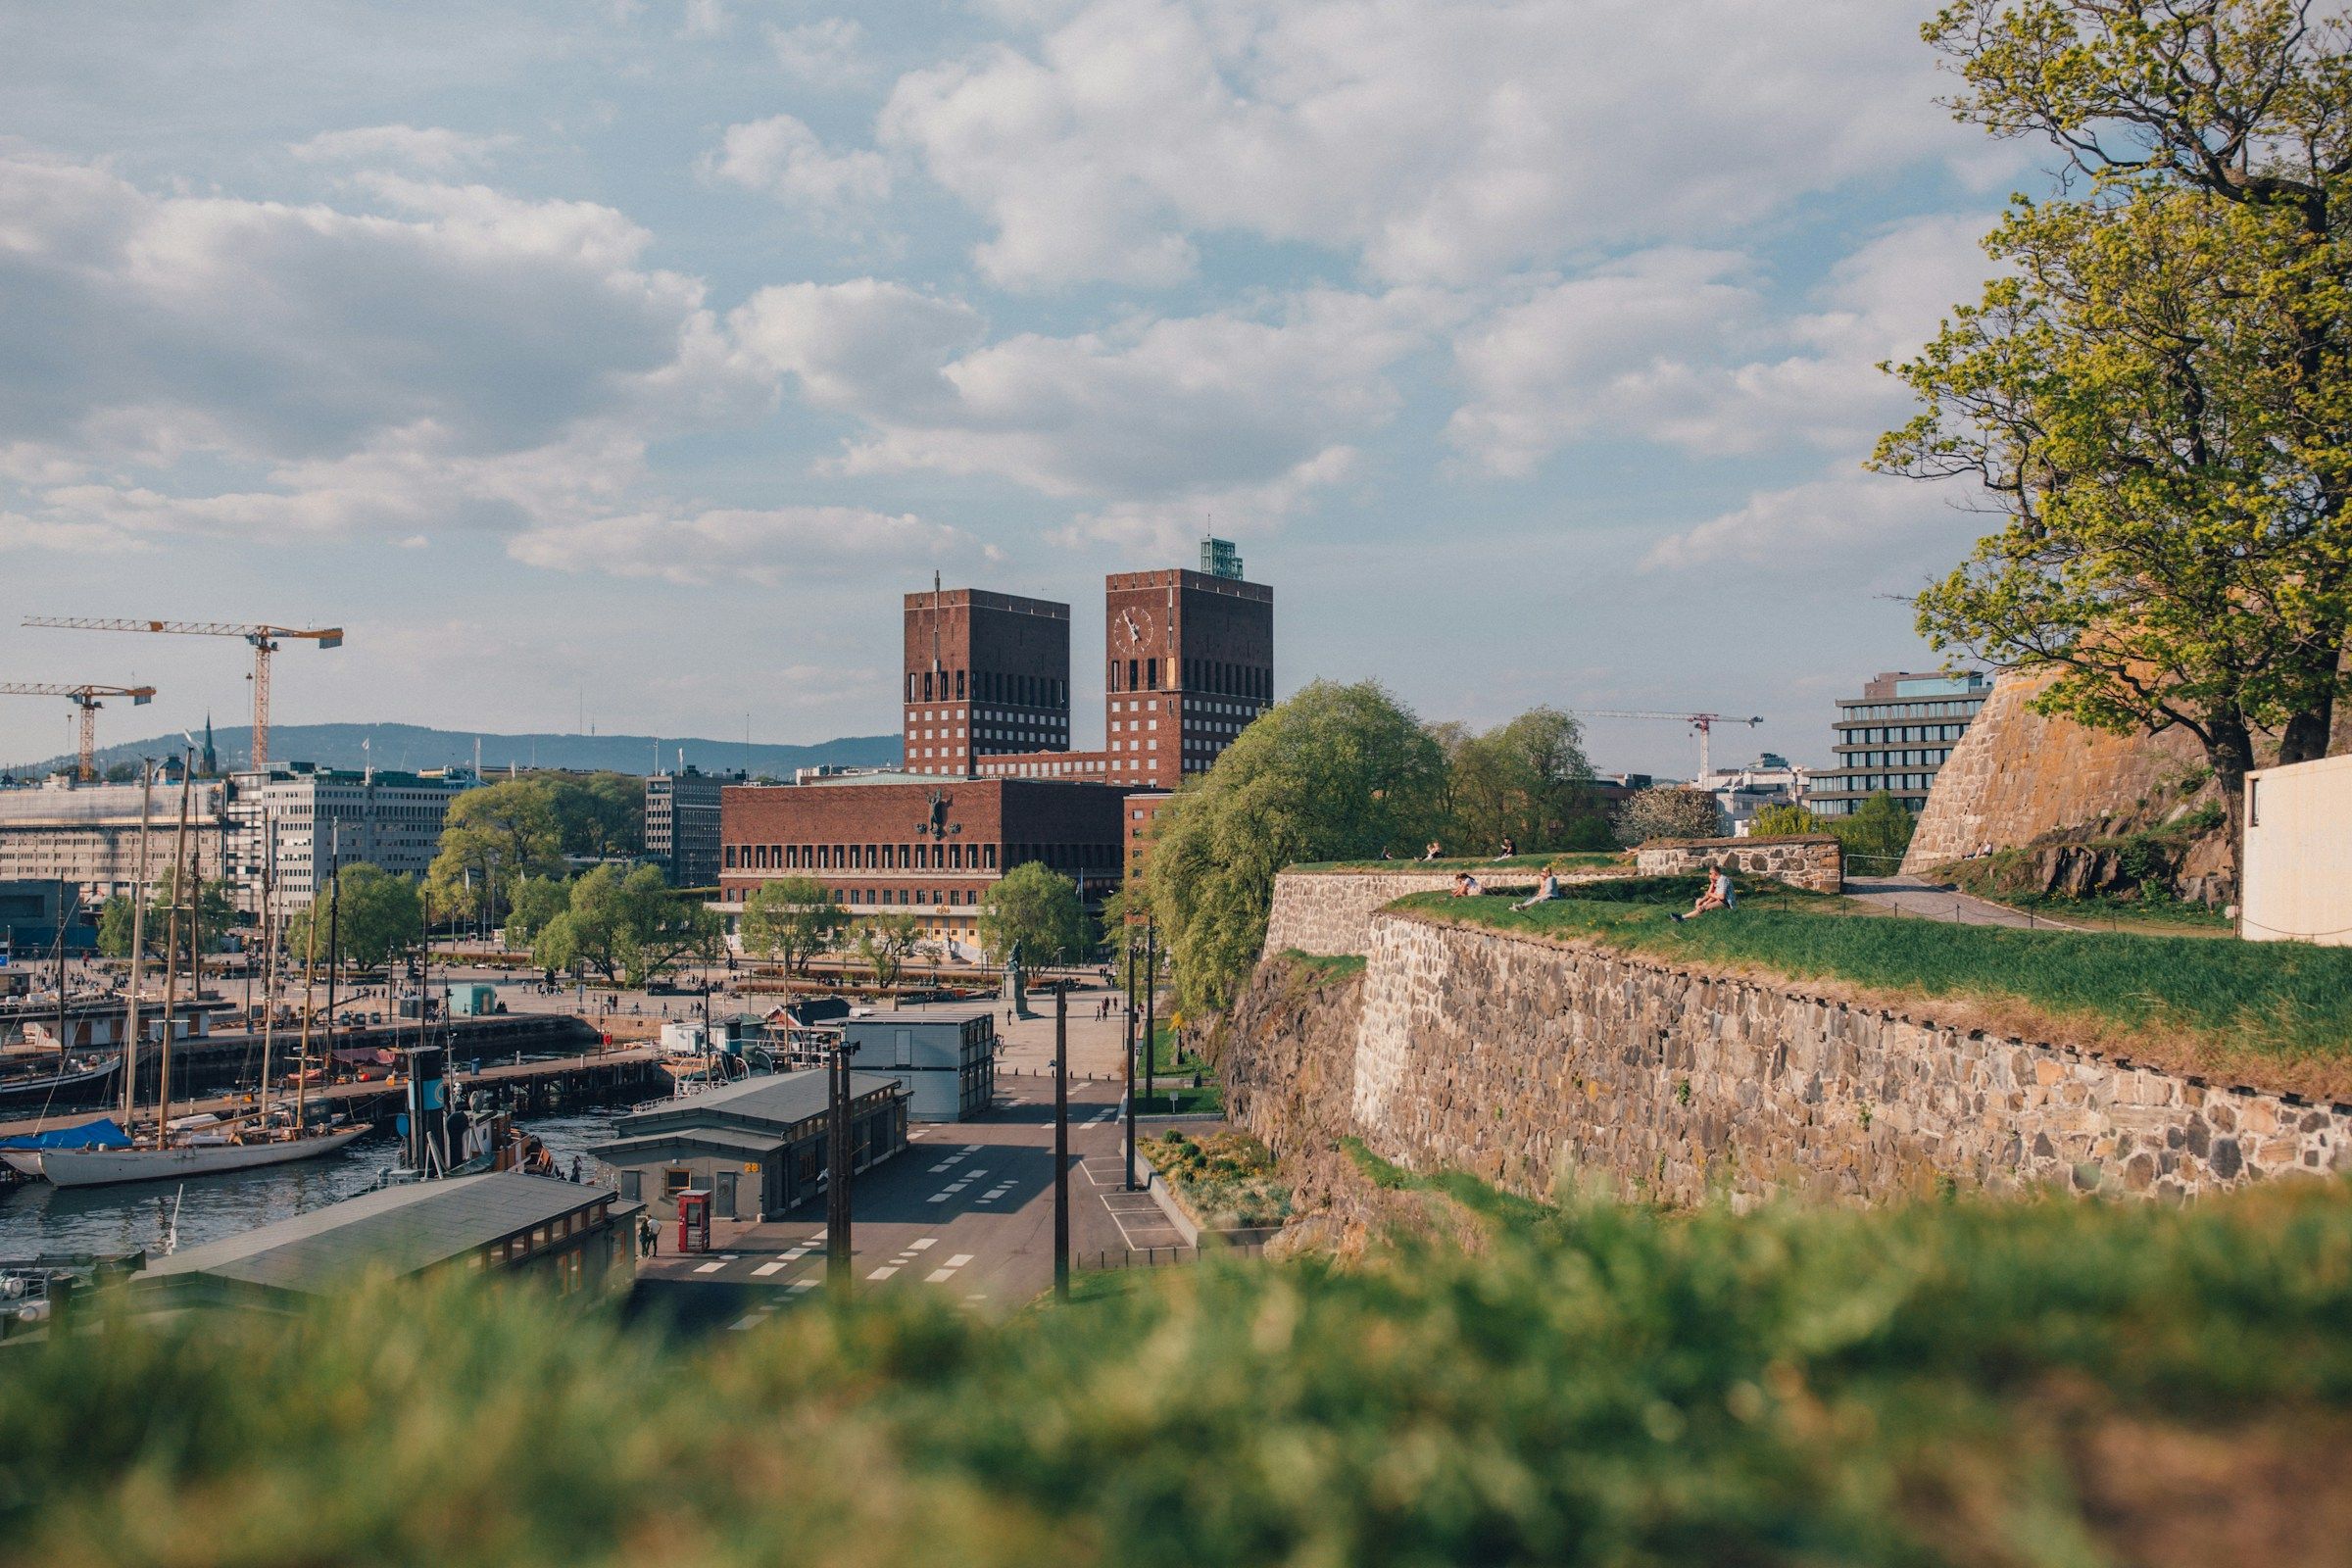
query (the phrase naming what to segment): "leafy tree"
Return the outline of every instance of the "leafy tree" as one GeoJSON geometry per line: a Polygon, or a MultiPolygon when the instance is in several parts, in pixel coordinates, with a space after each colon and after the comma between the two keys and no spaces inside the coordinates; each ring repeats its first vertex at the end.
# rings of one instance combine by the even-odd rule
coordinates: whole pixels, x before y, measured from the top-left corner
{"type": "Polygon", "coordinates": [[[896,984],[909,956],[914,952],[922,934],[919,922],[910,914],[889,912],[858,922],[856,946],[858,956],[872,968],[878,985],[886,989],[896,984]]]}
{"type": "Polygon", "coordinates": [[[978,911],[977,926],[982,947],[993,961],[1004,962],[1017,944],[1025,962],[1032,965],[1076,959],[1092,947],[1092,937],[1074,880],[1033,859],[1014,866],[989,889],[978,911]]]}
{"type": "MultiPolygon", "coordinates": [[[[196,917],[203,952],[217,952],[228,932],[238,923],[231,884],[219,880],[199,880],[196,917]]],[[[110,896],[100,906],[97,940],[100,953],[109,957],[128,957],[131,946],[132,901],[127,895],[110,896]]],[[[143,936],[149,957],[161,957],[169,941],[169,920],[176,879],[174,869],[167,867],[150,901],[143,936]]],[[[190,951],[184,915],[178,956],[184,963],[190,951]]]]}
{"type": "Polygon", "coordinates": [[[1793,836],[1826,834],[1832,830],[1829,821],[1800,804],[1769,805],[1759,808],[1753,819],[1751,831],[1758,836],[1793,836]]]}
{"type": "Polygon", "coordinates": [[[1373,858],[1384,849],[1415,853],[1439,823],[1445,773],[1444,753],[1411,712],[1374,682],[1348,686],[1318,680],[1250,724],[1208,773],[1189,781],[1160,808],[1148,869],[1149,895],[1174,964],[1185,1012],[1200,1014],[1224,1004],[1245,977],[1263,940],[1275,877],[1283,866],[1303,860],[1373,858]]]}
{"type": "Polygon", "coordinates": [[[298,956],[310,951],[313,922],[317,922],[316,951],[319,961],[338,950],[343,960],[365,966],[388,965],[422,942],[422,908],[416,884],[368,862],[349,862],[339,868],[330,887],[320,891],[307,907],[293,912],[286,921],[286,951],[298,956]]]}
{"type": "Polygon", "coordinates": [[[1916,816],[1886,791],[1874,794],[1851,813],[1832,820],[1829,828],[1840,841],[1846,858],[1857,862],[1857,875],[1889,875],[1897,870],[1916,825],[1916,816]]]}
{"type": "Polygon", "coordinates": [[[504,890],[527,876],[558,876],[564,870],[561,828],[546,782],[538,779],[510,779],[466,792],[450,803],[437,853],[426,877],[434,909],[466,914],[481,912],[494,890],[503,898],[504,890]]]}
{"type": "Polygon", "coordinates": [[[1708,792],[1657,784],[1638,792],[1625,802],[1615,816],[1615,833],[1621,844],[1638,845],[1659,839],[1713,838],[1722,832],[1722,817],[1716,799],[1708,792]]]}
{"type": "Polygon", "coordinates": [[[2212,0],[2161,5],[2101,0],[1960,0],[1928,24],[1927,39],[1957,63],[1964,84],[1955,111],[1997,135],[2047,138],[2079,177],[2050,202],[2016,200],[1985,247],[2006,270],[1900,373],[1927,408],[1880,443],[1875,466],[1918,477],[1976,479],[2005,524],[1917,602],[1922,632],[1991,662],[2055,671],[2035,706],[2111,732],[2186,730],[2199,740],[2226,798],[2234,842],[2258,729],[2276,729],[2282,761],[2324,756],[2335,703],[2347,690],[2345,626],[2352,617],[2352,530],[2344,516],[2352,464],[2352,80],[2340,23],[2315,23],[2303,0],[2212,0]]]}
{"type": "Polygon", "coordinates": [[[545,927],[569,907],[571,883],[565,879],[544,876],[522,878],[512,887],[505,925],[506,939],[510,945],[531,945],[545,927]]]}
{"type": "Polygon", "coordinates": [[[1592,771],[1582,745],[1581,725],[1572,716],[1548,707],[1535,709],[1496,728],[1475,736],[1457,725],[1439,726],[1432,733],[1448,752],[1447,805],[1453,839],[1465,849],[1485,852],[1496,849],[1507,835],[1523,850],[1604,848],[1611,844],[1607,822],[1590,787],[1592,771]]]}
{"type": "Polygon", "coordinates": [[[590,859],[633,858],[644,853],[644,781],[640,777],[599,770],[584,776],[553,775],[541,780],[556,820],[561,854],[590,859]]]}
{"type": "Polygon", "coordinates": [[[137,764],[128,762],[115,762],[104,770],[104,781],[111,784],[136,783],[140,781],[141,771],[137,764]]]}
{"type": "Polygon", "coordinates": [[[697,900],[677,896],[656,867],[603,865],[591,869],[572,884],[567,907],[539,930],[533,949],[534,960],[544,967],[562,970],[592,970],[625,987],[636,988],[675,966],[680,959],[712,951],[720,917],[697,900]]]}
{"type": "Polygon", "coordinates": [[[812,958],[836,946],[849,918],[831,899],[822,883],[807,877],[787,877],[764,882],[746,900],[740,919],[741,941],[746,952],[779,961],[789,976],[804,973],[812,958]]]}

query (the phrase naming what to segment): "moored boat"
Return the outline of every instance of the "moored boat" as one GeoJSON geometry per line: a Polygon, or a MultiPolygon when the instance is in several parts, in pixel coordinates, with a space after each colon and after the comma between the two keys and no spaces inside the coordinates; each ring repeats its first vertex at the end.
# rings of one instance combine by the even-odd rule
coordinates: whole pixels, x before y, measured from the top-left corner
{"type": "Polygon", "coordinates": [[[40,1153],[40,1174],[57,1187],[84,1187],[158,1180],[178,1180],[320,1156],[342,1149],[372,1129],[364,1124],[295,1137],[239,1142],[225,1140],[181,1143],[161,1148],[48,1150],[40,1153]]]}

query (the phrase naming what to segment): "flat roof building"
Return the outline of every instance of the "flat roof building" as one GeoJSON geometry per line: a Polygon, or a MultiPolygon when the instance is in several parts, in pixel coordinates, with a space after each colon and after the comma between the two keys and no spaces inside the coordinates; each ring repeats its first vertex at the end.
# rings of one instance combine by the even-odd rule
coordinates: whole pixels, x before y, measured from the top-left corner
{"type": "Polygon", "coordinates": [[[957,1014],[892,1012],[848,1018],[842,1025],[844,1045],[853,1049],[852,1059],[858,1069],[891,1076],[907,1090],[909,1116],[916,1121],[959,1121],[981,1113],[994,1104],[996,1037],[993,1009],[957,1014]]]}
{"type": "Polygon", "coordinates": [[[969,941],[976,933],[978,906],[989,888],[1014,866],[1033,859],[1072,877],[1088,904],[1097,903],[1121,882],[1121,794],[1102,786],[1062,780],[925,778],[904,773],[853,776],[799,785],[729,787],[722,796],[721,906],[732,913],[764,881],[790,877],[814,878],[852,914],[910,914],[933,938],[969,941]]]}
{"type": "Polygon", "coordinates": [[[550,1283],[562,1295],[624,1289],[636,1270],[634,1220],[643,1207],[605,1188],[508,1171],[422,1182],[375,1191],[164,1258],[131,1283],[134,1294],[156,1307],[220,1304],[287,1308],[375,1276],[408,1277],[445,1271],[525,1277],[550,1283]]]}
{"type": "Polygon", "coordinates": [[[1811,774],[1804,804],[1823,817],[1850,814],[1874,794],[1885,791],[1914,814],[1923,809],[1934,779],[1990,693],[1993,679],[1984,671],[1919,673],[1884,672],[1867,682],[1861,697],[1838,700],[1835,728],[1836,766],[1811,774]]]}
{"type": "Polygon", "coordinates": [[[906,595],[904,610],[904,766],[914,774],[971,777],[983,756],[1014,752],[1066,751],[1069,743],[1070,691],[1069,609],[1066,604],[976,589],[944,590],[935,586],[931,592],[906,595]]]}
{"type": "MultiPolygon", "coordinates": [[[[818,1177],[827,1169],[829,1119],[828,1069],[817,1068],[755,1078],[641,1108],[616,1120],[612,1139],[588,1151],[612,1172],[622,1197],[646,1200],[662,1220],[673,1216],[676,1195],[691,1190],[711,1192],[712,1218],[750,1220],[778,1217],[819,1193],[818,1177]]],[[[895,1077],[854,1070],[851,1077],[852,1168],[859,1171],[900,1152],[906,1145],[907,1094],[895,1077]]]]}
{"type": "Polygon", "coordinates": [[[717,883],[719,866],[721,788],[746,782],[745,774],[707,774],[689,765],[678,772],[654,774],[645,781],[644,841],[646,856],[660,865],[673,887],[710,887],[717,883]]]}
{"type": "MultiPolygon", "coordinates": [[[[63,773],[36,785],[0,788],[0,881],[67,881],[93,905],[160,879],[171,862],[179,803],[179,782],[159,779],[153,788],[144,878],[137,860],[143,787],[137,784],[78,784],[63,773]]],[[[229,786],[222,780],[196,779],[190,786],[190,848],[202,876],[220,877],[228,820],[229,786]]]]}
{"type": "Polygon", "coordinates": [[[366,862],[400,876],[422,877],[436,855],[450,802],[481,782],[469,772],[454,771],[437,776],[386,770],[338,770],[299,763],[263,772],[242,772],[231,775],[226,871],[241,910],[250,917],[260,916],[263,867],[270,857],[270,825],[275,824],[275,893],[281,914],[307,907],[339,867],[366,862]]]}

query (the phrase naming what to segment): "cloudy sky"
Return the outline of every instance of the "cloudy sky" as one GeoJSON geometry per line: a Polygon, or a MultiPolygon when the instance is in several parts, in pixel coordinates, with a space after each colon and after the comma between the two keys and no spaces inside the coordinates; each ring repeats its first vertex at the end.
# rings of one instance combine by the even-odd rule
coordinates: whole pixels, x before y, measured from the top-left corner
{"type": "MultiPolygon", "coordinates": [[[[401,1],[20,0],[0,14],[0,672],[13,679],[152,680],[160,723],[110,713],[115,736],[244,711],[240,643],[20,630],[26,612],[339,622],[347,647],[279,658],[278,720],[395,720],[492,730],[603,729],[800,741],[893,729],[898,595],[931,577],[1072,601],[1081,678],[1100,641],[1102,572],[1191,562],[1204,528],[1240,541],[1253,577],[1277,587],[1280,681],[1378,676],[1429,716],[1494,721],[1529,705],[1760,712],[1759,744],[1825,762],[1831,700],[1873,671],[1929,659],[1896,597],[1956,557],[1973,531],[1956,496],[1860,471],[1871,439],[1905,409],[1878,363],[1910,351],[1986,270],[1975,241],[2034,155],[1950,122],[1914,7],[1899,0],[907,0],[862,8],[807,0],[401,1]]],[[[1693,749],[1677,725],[1595,721],[1596,764],[1688,771],[1693,749]]],[[[0,708],[0,758],[61,750],[68,712],[17,699],[0,708]]],[[[1077,740],[1100,734],[1099,704],[1079,703],[1077,740]]]]}

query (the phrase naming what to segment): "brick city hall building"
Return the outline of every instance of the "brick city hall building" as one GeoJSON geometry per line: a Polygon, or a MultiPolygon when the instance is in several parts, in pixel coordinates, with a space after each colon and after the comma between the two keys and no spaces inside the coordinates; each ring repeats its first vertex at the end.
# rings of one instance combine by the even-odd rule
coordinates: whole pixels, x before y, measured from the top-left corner
{"type": "Polygon", "coordinates": [[[1105,583],[1104,748],[1081,753],[1069,749],[1071,671],[1068,605],[968,588],[909,593],[904,603],[902,769],[813,778],[793,785],[729,787],[721,794],[721,901],[735,908],[765,879],[811,876],[851,912],[912,913],[930,936],[969,942],[986,888],[1014,865],[1037,859],[1076,879],[1091,906],[1122,881],[1138,831],[1184,777],[1206,770],[1244,727],[1274,703],[1272,589],[1245,581],[1229,544],[1204,541],[1202,567],[1110,574],[1105,583]]]}

